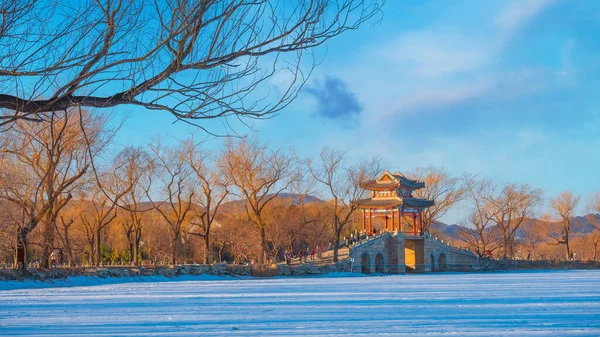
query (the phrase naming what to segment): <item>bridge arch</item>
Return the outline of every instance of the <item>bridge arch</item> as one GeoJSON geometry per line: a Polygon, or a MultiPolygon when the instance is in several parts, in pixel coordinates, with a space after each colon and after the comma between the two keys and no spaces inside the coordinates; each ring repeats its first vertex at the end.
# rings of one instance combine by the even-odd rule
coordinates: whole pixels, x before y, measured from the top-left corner
{"type": "Polygon", "coordinates": [[[361,272],[365,274],[369,274],[371,272],[370,263],[370,258],[368,254],[366,253],[364,253],[361,258],[361,272]]]}
{"type": "Polygon", "coordinates": [[[431,271],[437,270],[436,269],[435,262],[435,258],[433,253],[431,254],[430,255],[430,259],[431,271]]]}
{"type": "Polygon", "coordinates": [[[447,267],[446,262],[446,256],[443,252],[442,254],[440,254],[438,261],[439,266],[439,270],[446,270],[447,267]]]}
{"type": "Polygon", "coordinates": [[[380,253],[379,252],[376,256],[375,261],[375,269],[376,273],[384,273],[384,258],[382,254],[380,253]]]}

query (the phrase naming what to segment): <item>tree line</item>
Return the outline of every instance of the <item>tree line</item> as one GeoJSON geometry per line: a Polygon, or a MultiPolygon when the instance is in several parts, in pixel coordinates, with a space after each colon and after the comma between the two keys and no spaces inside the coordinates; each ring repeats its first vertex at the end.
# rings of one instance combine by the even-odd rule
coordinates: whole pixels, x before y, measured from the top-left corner
{"type": "MultiPolygon", "coordinates": [[[[26,268],[29,261],[39,262],[41,267],[48,268],[53,254],[59,251],[68,265],[119,263],[136,265],[145,259],[155,263],[215,262],[224,261],[235,263],[279,261],[284,252],[316,247],[331,248],[333,260],[337,260],[340,242],[361,229],[357,200],[371,196],[360,185],[362,181],[373,179],[387,167],[383,159],[375,156],[352,162],[346,151],[324,148],[316,158],[299,158],[292,148],[269,146],[252,137],[227,138],[220,149],[210,149],[192,136],[166,144],[159,139],[145,146],[121,148],[116,154],[111,151],[116,130],[108,127],[107,116],[79,109],[51,114],[47,123],[34,123],[24,120],[15,121],[8,130],[0,134],[0,201],[3,208],[0,231],[4,261],[13,260],[15,268],[26,268]]],[[[538,214],[544,200],[541,190],[526,184],[505,184],[475,175],[454,177],[443,168],[429,167],[416,169],[406,175],[425,182],[425,188],[415,191],[415,197],[434,200],[435,204],[424,212],[424,230],[436,236],[445,237],[435,225],[453,206],[466,215],[458,236],[444,239],[469,248],[478,255],[505,258],[541,258],[549,247],[564,247],[564,259],[574,259],[573,242],[581,246],[581,233],[572,234],[572,225],[580,198],[566,191],[549,202],[554,215],[538,214]]],[[[588,222],[594,229],[587,234],[595,258],[599,235],[600,193],[589,202],[588,222]]],[[[546,259],[558,256],[546,252],[546,259]]]]}
{"type": "Polygon", "coordinates": [[[192,137],[167,146],[159,140],[142,147],[125,147],[112,156],[109,150],[116,132],[107,127],[107,117],[81,110],[53,113],[48,123],[34,123],[24,120],[15,121],[10,129],[0,134],[2,145],[0,161],[0,199],[3,204],[2,236],[6,238],[2,247],[5,257],[14,252],[15,267],[25,268],[31,254],[46,269],[49,265],[51,256],[58,248],[65,256],[66,263],[98,265],[111,259],[138,265],[141,259],[177,263],[194,259],[209,263],[222,260],[240,262],[253,261],[264,263],[270,258],[279,256],[284,249],[334,245],[336,260],[338,244],[356,208],[356,201],[364,195],[359,182],[373,177],[381,168],[379,157],[355,163],[347,163],[345,152],[325,148],[317,161],[299,159],[291,148],[271,148],[254,138],[228,138],[219,151],[210,150],[192,137]],[[326,189],[328,198],[337,202],[312,202],[311,196],[317,188],[326,189]],[[284,193],[293,197],[281,198],[284,193]]]}

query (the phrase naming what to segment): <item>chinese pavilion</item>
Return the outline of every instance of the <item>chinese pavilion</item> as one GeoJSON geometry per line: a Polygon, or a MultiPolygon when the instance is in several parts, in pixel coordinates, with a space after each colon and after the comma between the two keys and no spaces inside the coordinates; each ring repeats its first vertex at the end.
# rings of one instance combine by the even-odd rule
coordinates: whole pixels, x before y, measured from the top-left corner
{"type": "Polygon", "coordinates": [[[362,230],[370,236],[373,232],[373,219],[377,217],[382,217],[384,221],[383,231],[392,232],[396,231],[410,233],[414,235],[423,235],[423,210],[433,205],[433,200],[426,200],[412,197],[412,191],[425,187],[425,183],[407,178],[399,172],[392,174],[388,171],[384,171],[377,179],[362,182],[361,187],[372,192],[372,197],[369,199],[362,199],[357,202],[358,206],[362,214],[362,230]]]}

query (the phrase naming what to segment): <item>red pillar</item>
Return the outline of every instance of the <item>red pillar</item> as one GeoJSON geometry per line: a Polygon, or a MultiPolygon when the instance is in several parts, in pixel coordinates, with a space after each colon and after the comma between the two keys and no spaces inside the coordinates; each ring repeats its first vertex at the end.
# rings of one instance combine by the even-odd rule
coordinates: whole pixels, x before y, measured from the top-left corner
{"type": "Polygon", "coordinates": [[[392,212],[391,218],[392,216],[391,232],[395,231],[395,209],[392,209],[391,214],[392,212]]]}
{"type": "Polygon", "coordinates": [[[366,214],[365,210],[362,210],[362,231],[365,232],[366,232],[366,222],[365,217],[366,219],[366,214]]]}
{"type": "Polygon", "coordinates": [[[370,236],[373,232],[373,225],[371,217],[372,218],[373,216],[372,211],[369,207],[369,232],[368,232],[370,236]]]}
{"type": "Polygon", "coordinates": [[[420,235],[423,235],[423,216],[422,209],[419,213],[419,219],[420,231],[420,235]]]}
{"type": "Polygon", "coordinates": [[[385,218],[385,226],[384,224],[385,228],[385,231],[388,231],[389,230],[388,225],[388,215],[386,215],[385,218]]]}
{"type": "Polygon", "coordinates": [[[416,215],[417,215],[414,211],[413,213],[413,234],[416,235],[417,235],[417,226],[416,215]]]}

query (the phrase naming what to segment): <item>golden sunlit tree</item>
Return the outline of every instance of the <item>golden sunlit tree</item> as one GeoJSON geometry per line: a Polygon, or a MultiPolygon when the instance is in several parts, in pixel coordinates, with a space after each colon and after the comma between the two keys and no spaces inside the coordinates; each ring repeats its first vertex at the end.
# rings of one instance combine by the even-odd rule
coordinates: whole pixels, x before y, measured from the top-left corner
{"type": "Polygon", "coordinates": [[[47,123],[34,123],[24,120],[15,121],[9,130],[0,133],[0,138],[3,145],[0,151],[0,197],[19,207],[22,215],[22,221],[18,224],[15,254],[15,268],[27,268],[27,237],[39,224],[43,222],[43,251],[42,266],[46,267],[54,244],[56,223],[61,210],[71,201],[74,190],[81,179],[91,167],[91,160],[103,150],[114,134],[106,131],[106,118],[86,111],[59,111],[46,114],[47,123]]]}
{"type": "Polygon", "coordinates": [[[555,198],[551,200],[551,207],[559,218],[559,224],[558,233],[552,232],[550,233],[549,237],[552,241],[552,244],[561,245],[565,245],[565,258],[568,260],[572,258],[572,254],[569,243],[572,220],[574,216],[574,212],[580,200],[579,196],[575,195],[570,191],[565,191],[555,198]]]}
{"type": "Polygon", "coordinates": [[[346,152],[325,147],[321,152],[318,160],[314,161],[308,161],[309,170],[316,181],[324,187],[326,195],[329,200],[327,204],[331,221],[331,225],[333,252],[333,260],[338,262],[338,253],[340,240],[342,232],[347,224],[352,220],[352,216],[358,208],[358,201],[363,197],[365,193],[364,189],[360,186],[362,182],[375,178],[383,169],[382,160],[378,157],[374,157],[369,160],[363,160],[356,164],[352,165],[347,164],[345,160],[346,152]]]}
{"type": "Polygon", "coordinates": [[[535,207],[541,202],[542,194],[541,190],[533,188],[526,184],[507,184],[502,186],[498,192],[493,191],[491,194],[485,197],[493,209],[493,218],[501,236],[503,248],[503,259],[514,258],[514,250],[515,238],[517,231],[526,220],[534,216],[535,207]]]}
{"type": "Polygon", "coordinates": [[[143,149],[130,147],[123,150],[120,154],[123,165],[122,170],[122,178],[125,185],[129,186],[128,191],[122,198],[123,207],[118,210],[120,215],[119,221],[126,236],[129,256],[129,262],[134,265],[138,265],[140,256],[140,245],[142,238],[142,234],[144,214],[152,208],[145,204],[140,205],[145,196],[145,192],[149,187],[151,178],[154,173],[154,162],[150,155],[143,149]]]}
{"type": "Polygon", "coordinates": [[[192,137],[183,143],[185,160],[196,180],[198,190],[192,200],[196,207],[193,208],[193,213],[190,221],[189,234],[201,237],[204,242],[204,263],[208,264],[213,261],[211,245],[211,230],[216,220],[221,205],[228,195],[229,179],[226,175],[221,174],[216,164],[217,160],[212,152],[201,148],[201,143],[196,143],[192,137]]]}
{"type": "Polygon", "coordinates": [[[166,224],[171,239],[170,254],[172,264],[176,264],[179,253],[179,248],[184,234],[192,216],[193,201],[198,187],[194,178],[193,173],[187,162],[187,154],[183,144],[170,148],[158,143],[150,146],[151,151],[154,156],[155,166],[157,172],[157,176],[153,183],[149,184],[146,191],[146,196],[150,201],[155,211],[158,212],[166,224]],[[153,197],[150,192],[150,188],[153,184],[160,189],[161,197],[153,197]]]}
{"type": "Polygon", "coordinates": [[[414,179],[425,182],[425,187],[415,190],[413,193],[415,197],[427,200],[433,200],[435,204],[430,207],[425,208],[423,212],[423,230],[427,233],[431,224],[447,214],[451,207],[464,198],[465,190],[461,183],[460,179],[451,176],[449,172],[443,167],[439,168],[431,166],[426,168],[417,168],[414,172],[410,174],[414,179]]]}
{"type": "Polygon", "coordinates": [[[598,244],[600,243],[600,192],[596,192],[591,198],[588,203],[587,208],[589,213],[587,217],[588,221],[592,225],[594,229],[592,233],[592,237],[591,239],[593,247],[593,260],[597,259],[598,244]]]}
{"type": "Polygon", "coordinates": [[[471,175],[464,175],[465,197],[469,204],[469,217],[467,221],[469,228],[464,228],[461,232],[462,239],[466,242],[470,249],[480,257],[491,255],[502,246],[501,240],[499,238],[498,227],[494,225],[494,219],[497,214],[498,210],[494,205],[489,202],[489,198],[494,188],[491,180],[471,175]]]}
{"type": "Polygon", "coordinates": [[[222,174],[230,178],[232,189],[231,193],[242,199],[244,203],[244,208],[247,218],[254,226],[258,233],[260,242],[261,252],[260,263],[266,263],[270,250],[265,230],[267,226],[264,215],[265,208],[283,192],[289,189],[290,185],[299,178],[298,163],[294,152],[286,152],[285,148],[270,149],[255,138],[244,138],[236,141],[227,139],[219,164],[222,170],[222,174]]]}

